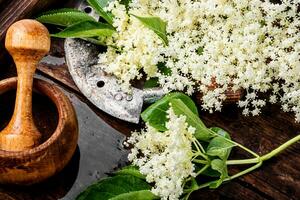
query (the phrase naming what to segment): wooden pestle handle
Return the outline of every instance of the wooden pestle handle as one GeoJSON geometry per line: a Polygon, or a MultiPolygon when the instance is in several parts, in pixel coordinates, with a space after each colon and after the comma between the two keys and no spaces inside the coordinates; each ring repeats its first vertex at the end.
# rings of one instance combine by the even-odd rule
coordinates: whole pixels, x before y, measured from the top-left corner
{"type": "Polygon", "coordinates": [[[11,120],[8,125],[0,134],[0,149],[10,151],[21,151],[32,148],[35,146],[39,145],[40,141],[41,135],[34,124],[32,114],[32,92],[33,78],[38,62],[50,51],[50,38],[49,33],[46,27],[40,23],[34,20],[22,20],[15,23],[8,29],[5,42],[6,48],[13,58],[17,68],[18,77],[17,92],[14,113],[11,120]]]}

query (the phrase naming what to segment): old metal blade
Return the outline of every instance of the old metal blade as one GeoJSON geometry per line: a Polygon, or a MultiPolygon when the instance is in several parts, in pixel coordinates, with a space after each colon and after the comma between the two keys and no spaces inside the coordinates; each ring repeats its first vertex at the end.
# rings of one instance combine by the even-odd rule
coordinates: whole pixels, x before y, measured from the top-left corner
{"type": "Polygon", "coordinates": [[[71,75],[78,88],[92,103],[105,112],[115,117],[129,122],[138,123],[143,104],[143,91],[136,88],[132,88],[132,93],[128,94],[122,91],[115,77],[107,74],[102,70],[104,66],[97,65],[98,55],[100,51],[99,47],[88,42],[78,39],[66,39],[65,44],[66,61],[71,75]]]}

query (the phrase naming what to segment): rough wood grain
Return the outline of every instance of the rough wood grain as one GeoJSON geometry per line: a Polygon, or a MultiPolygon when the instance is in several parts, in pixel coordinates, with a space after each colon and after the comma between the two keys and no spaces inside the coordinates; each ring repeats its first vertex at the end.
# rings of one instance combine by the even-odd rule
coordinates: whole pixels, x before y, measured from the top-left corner
{"type": "MultiPolygon", "coordinates": [[[[48,96],[54,103],[57,109],[59,117],[58,123],[56,129],[49,139],[48,139],[43,143],[32,149],[16,152],[0,150],[0,183],[21,184],[33,184],[44,180],[62,170],[71,158],[77,146],[78,132],[78,126],[76,116],[73,108],[69,100],[59,89],[44,81],[36,80],[34,86],[39,92],[48,96]]],[[[17,82],[17,78],[11,78],[0,81],[0,95],[8,91],[16,88],[17,82]]]]}
{"type": "MultiPolygon", "coordinates": [[[[282,112],[279,105],[268,105],[260,116],[256,117],[247,117],[243,116],[240,109],[238,109],[234,106],[228,106],[220,113],[210,114],[203,112],[201,114],[202,118],[208,126],[218,126],[222,127],[232,134],[233,139],[249,147],[261,155],[267,153],[298,134],[300,129],[300,125],[294,122],[294,114],[282,112]]],[[[273,199],[299,199],[300,195],[298,188],[300,187],[300,172],[298,167],[300,163],[299,153],[300,149],[299,143],[291,147],[280,155],[265,163],[262,168],[240,179],[258,191],[273,199]]],[[[247,153],[240,151],[234,151],[234,157],[246,157],[247,153]]],[[[232,173],[237,172],[238,168],[232,169],[232,173]]]]}
{"type": "Polygon", "coordinates": [[[36,14],[37,10],[39,12],[45,8],[51,6],[49,5],[54,5],[52,4],[59,1],[56,0],[16,0],[12,1],[6,1],[1,4],[7,3],[6,4],[3,10],[0,10],[0,25],[1,23],[0,30],[0,40],[2,41],[5,35],[6,31],[13,23],[30,15],[36,14]]]}
{"type": "MultiPolygon", "coordinates": [[[[73,104],[78,115],[79,129],[80,134],[79,137],[78,147],[71,161],[63,171],[55,176],[40,184],[27,187],[20,187],[5,185],[0,186],[0,198],[19,200],[55,200],[59,199],[68,200],[74,200],[76,196],[90,184],[94,183],[97,179],[105,177],[106,173],[110,172],[121,164],[125,162],[127,151],[121,148],[121,144],[124,139],[124,135],[110,127],[107,123],[97,116],[92,109],[78,98],[74,93],[67,90],[62,90],[70,99],[73,104]]],[[[34,92],[33,101],[33,114],[35,122],[39,130],[45,136],[44,141],[55,131],[58,119],[56,108],[52,101],[45,96],[34,92]]],[[[0,96],[0,126],[0,130],[7,123],[13,110],[13,102],[16,94],[12,91],[0,96]]],[[[41,76],[38,76],[38,78],[46,79],[41,76]]],[[[50,82],[48,78],[46,82],[50,82]]]]}

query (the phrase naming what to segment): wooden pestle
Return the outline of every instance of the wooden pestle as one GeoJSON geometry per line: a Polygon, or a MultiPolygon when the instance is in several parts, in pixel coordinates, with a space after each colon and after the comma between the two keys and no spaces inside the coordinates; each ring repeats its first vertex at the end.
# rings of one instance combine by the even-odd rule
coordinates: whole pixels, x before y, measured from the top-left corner
{"type": "Polygon", "coordinates": [[[16,65],[18,75],[17,90],[15,106],[13,115],[8,125],[4,130],[0,132],[0,149],[8,151],[21,151],[30,149],[40,144],[41,135],[34,123],[32,115],[32,94],[33,78],[38,62],[50,51],[50,38],[49,33],[46,27],[40,23],[34,20],[27,20],[22,20],[15,23],[8,29],[5,42],[6,48],[13,58],[16,65]]]}

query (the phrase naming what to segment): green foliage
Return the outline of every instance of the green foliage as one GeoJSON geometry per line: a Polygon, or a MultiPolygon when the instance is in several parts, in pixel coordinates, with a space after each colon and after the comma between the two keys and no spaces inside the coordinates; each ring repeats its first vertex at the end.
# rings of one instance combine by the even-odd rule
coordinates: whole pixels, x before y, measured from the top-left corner
{"type": "MultiPolygon", "coordinates": [[[[195,145],[192,161],[195,165],[195,172],[197,176],[202,175],[206,175],[214,179],[211,181],[201,183],[202,178],[197,182],[196,178],[192,177],[187,178],[184,183],[184,192],[180,199],[187,200],[192,192],[206,187],[213,189],[217,188],[223,183],[248,173],[256,169],[262,165],[263,161],[267,160],[276,155],[292,144],[300,140],[300,134],[271,152],[263,156],[259,156],[252,151],[241,145],[231,140],[229,133],[222,129],[217,127],[207,128],[199,118],[197,108],[191,99],[187,96],[181,93],[172,93],[157,101],[142,114],[142,118],[152,126],[164,131],[167,120],[166,116],[166,112],[171,105],[176,115],[182,115],[186,116],[187,124],[196,128],[196,136],[199,141],[194,141],[192,145],[195,145]],[[237,160],[227,160],[232,149],[235,145],[257,157],[251,159],[237,160]],[[228,176],[228,170],[227,165],[234,164],[256,164],[232,176],[228,176]],[[197,133],[200,129],[200,133],[197,133]]],[[[128,166],[115,173],[116,176],[102,180],[88,188],[88,189],[78,196],[77,200],[125,200],[129,199],[142,200],[147,200],[158,199],[150,190],[151,186],[145,181],[145,177],[140,173],[137,167],[132,166],[128,166]]]]}
{"type": "Polygon", "coordinates": [[[217,156],[223,160],[227,160],[230,154],[231,150],[234,146],[237,146],[234,143],[230,142],[230,135],[227,132],[220,128],[215,127],[210,129],[213,130],[213,131],[220,135],[220,136],[214,138],[210,141],[208,146],[207,149],[207,154],[210,156],[217,156]],[[226,138],[229,139],[229,140],[224,139],[226,138]]]}
{"type": "Polygon", "coordinates": [[[211,161],[211,168],[214,170],[218,171],[220,174],[220,176],[218,180],[214,181],[209,184],[209,187],[213,189],[217,188],[221,185],[224,180],[224,179],[228,177],[228,174],[226,162],[227,161],[219,159],[215,159],[211,161]]]}
{"type": "Polygon", "coordinates": [[[138,168],[138,167],[132,165],[128,165],[130,166],[127,166],[123,168],[115,173],[117,175],[129,175],[134,176],[141,179],[145,179],[145,176],[141,174],[138,168]]]}
{"type": "Polygon", "coordinates": [[[105,38],[112,35],[115,31],[112,25],[113,21],[113,16],[109,13],[104,11],[104,7],[109,3],[109,0],[87,0],[90,5],[107,23],[96,22],[95,19],[84,12],[74,9],[67,8],[46,12],[37,17],[37,20],[42,23],[49,24],[66,27],[63,31],[58,33],[50,35],[54,37],[65,38],[81,38],[91,42],[95,44],[101,45],[105,45],[105,38]]]}
{"type": "Polygon", "coordinates": [[[137,191],[121,194],[115,197],[110,199],[111,200],[150,200],[159,199],[158,197],[154,195],[151,191],[147,190],[140,190],[142,191],[137,191]]]}
{"type": "Polygon", "coordinates": [[[209,141],[209,139],[213,137],[213,136],[209,130],[206,127],[197,114],[193,113],[186,105],[182,100],[178,99],[172,99],[171,102],[174,113],[179,116],[182,115],[186,116],[186,122],[191,126],[195,128],[196,128],[195,135],[196,139],[200,140],[201,141],[209,141]]]}
{"type": "Polygon", "coordinates": [[[96,37],[103,36],[105,37],[110,36],[116,31],[109,25],[93,21],[83,21],[72,25],[68,27],[62,31],[58,33],[54,34],[52,34],[53,37],[66,38],[83,38],[96,37]]]}
{"type": "Polygon", "coordinates": [[[170,76],[172,73],[171,69],[167,67],[165,63],[160,62],[159,64],[158,62],[157,68],[158,66],[158,70],[159,70],[161,74],[168,76],[170,76]]]}
{"type": "Polygon", "coordinates": [[[189,109],[190,111],[196,115],[198,115],[198,111],[196,106],[192,99],[186,95],[182,93],[181,93],[173,92],[175,93],[170,93],[166,95],[161,99],[150,106],[141,114],[142,119],[153,127],[160,131],[165,131],[167,130],[166,125],[167,119],[167,115],[166,111],[170,108],[170,104],[172,99],[178,99],[182,100],[189,109]]]}
{"type": "Polygon", "coordinates": [[[88,2],[103,19],[110,24],[113,24],[113,16],[109,13],[105,11],[104,12],[104,7],[106,7],[109,2],[109,0],[87,0],[88,2]]]}
{"type": "Polygon", "coordinates": [[[163,20],[158,17],[142,17],[134,15],[132,15],[142,22],[145,26],[152,30],[161,38],[165,45],[168,45],[168,42],[166,30],[167,23],[163,21],[163,20]]]}
{"type": "Polygon", "coordinates": [[[57,25],[60,26],[64,26],[64,27],[72,25],[79,22],[86,21],[94,21],[94,18],[93,18],[85,13],[75,9],[65,8],[63,9],[55,10],[46,12],[41,14],[41,15],[36,18],[39,22],[47,24],[57,25]]]}
{"type": "Polygon", "coordinates": [[[100,181],[95,184],[90,186],[75,199],[78,200],[110,200],[141,199],[148,199],[146,200],[156,199],[157,197],[150,192],[151,186],[141,179],[135,176],[129,175],[119,175],[107,178],[100,181]]]}

